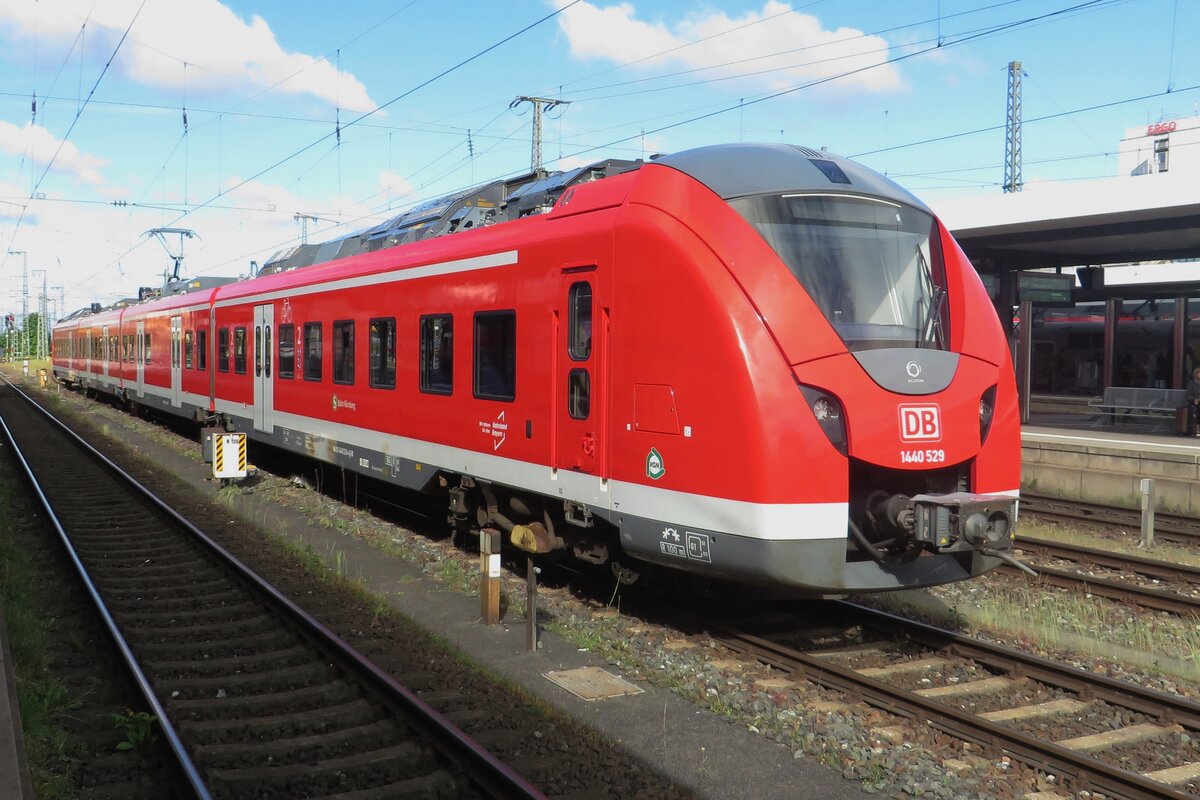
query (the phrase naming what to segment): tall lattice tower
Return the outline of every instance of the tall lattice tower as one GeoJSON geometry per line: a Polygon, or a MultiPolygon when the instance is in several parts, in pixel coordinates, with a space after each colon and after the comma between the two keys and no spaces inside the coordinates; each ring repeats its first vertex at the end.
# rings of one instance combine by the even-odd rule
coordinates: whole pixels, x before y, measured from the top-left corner
{"type": "Polygon", "coordinates": [[[569,105],[571,101],[549,98],[525,96],[520,96],[510,103],[510,110],[525,102],[530,103],[533,107],[533,127],[531,157],[531,171],[536,172],[542,171],[542,129],[543,111],[549,111],[557,107],[569,105]]]}
{"type": "Polygon", "coordinates": [[[1020,191],[1022,187],[1021,122],[1022,117],[1021,102],[1021,91],[1022,65],[1021,61],[1011,61],[1008,66],[1008,86],[1003,191],[1007,193],[1020,191]]]}

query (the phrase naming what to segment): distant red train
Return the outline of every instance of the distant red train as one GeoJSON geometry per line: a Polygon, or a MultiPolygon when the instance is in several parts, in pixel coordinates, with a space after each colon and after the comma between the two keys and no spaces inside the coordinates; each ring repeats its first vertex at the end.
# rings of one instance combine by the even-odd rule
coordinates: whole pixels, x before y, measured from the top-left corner
{"type": "Polygon", "coordinates": [[[620,579],[634,581],[649,564],[826,595],[940,584],[977,575],[1009,558],[1020,478],[1019,428],[1014,375],[1004,335],[983,285],[955,241],[924,205],[896,184],[850,160],[792,145],[721,145],[664,156],[646,163],[608,161],[569,172],[496,183],[426,204],[374,229],[276,255],[257,278],[223,284],[200,281],[167,288],[190,291],[74,316],[53,329],[55,377],[168,413],[213,420],[272,445],[445,499],[452,522],[464,528],[499,527],[523,548],[610,566],[620,579]]]}

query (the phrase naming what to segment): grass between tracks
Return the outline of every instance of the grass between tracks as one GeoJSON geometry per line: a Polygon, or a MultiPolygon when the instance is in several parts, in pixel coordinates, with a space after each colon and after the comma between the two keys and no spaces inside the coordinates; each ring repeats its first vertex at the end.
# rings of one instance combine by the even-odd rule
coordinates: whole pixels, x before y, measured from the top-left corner
{"type": "MultiPolygon", "coordinates": [[[[1134,609],[1126,605],[1074,591],[1043,586],[1034,580],[988,575],[972,581],[857,600],[909,616],[917,615],[939,625],[983,632],[1031,651],[1059,658],[1064,654],[1095,660],[1088,668],[1118,677],[1131,671],[1142,671],[1161,678],[1167,690],[1174,690],[1180,682],[1188,685],[1187,694],[1200,694],[1200,618],[1134,609]]],[[[1023,525],[1023,534],[1075,543],[1166,560],[1183,560],[1159,546],[1149,554],[1133,545],[1114,547],[1114,539],[1054,526],[1023,525]]]]}
{"type": "Polygon", "coordinates": [[[1200,553],[1193,547],[1160,541],[1150,548],[1143,548],[1140,543],[1140,531],[1114,529],[1114,533],[1109,535],[1093,531],[1083,531],[1061,524],[1022,519],[1019,528],[1019,534],[1027,536],[1147,558],[1200,567],[1200,553]]]}
{"type": "Polygon", "coordinates": [[[48,628],[53,622],[41,614],[35,603],[34,592],[38,572],[30,554],[15,543],[12,534],[23,511],[16,501],[18,487],[11,472],[0,471],[0,520],[9,523],[0,525],[0,593],[3,597],[5,622],[16,681],[20,715],[25,739],[27,760],[36,796],[41,800],[65,800],[74,797],[74,773],[75,755],[69,734],[60,723],[61,716],[72,709],[67,688],[50,674],[47,650],[48,628]]]}

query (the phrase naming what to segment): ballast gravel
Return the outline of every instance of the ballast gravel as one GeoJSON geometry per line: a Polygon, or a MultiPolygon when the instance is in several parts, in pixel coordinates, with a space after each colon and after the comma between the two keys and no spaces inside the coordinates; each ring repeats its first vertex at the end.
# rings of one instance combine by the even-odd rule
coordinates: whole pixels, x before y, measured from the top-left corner
{"type": "MultiPolygon", "coordinates": [[[[538,612],[552,631],[597,654],[628,679],[666,688],[798,758],[811,757],[872,793],[890,797],[1000,798],[1022,798],[1029,792],[1058,790],[1063,797],[1101,797],[1087,792],[1075,794],[1060,788],[1058,776],[1044,774],[945,734],[920,721],[899,718],[802,681],[789,685],[778,672],[731,654],[704,637],[688,637],[670,629],[621,614],[602,597],[577,596],[571,588],[542,587],[538,612]]],[[[267,475],[250,492],[310,515],[315,521],[377,545],[390,554],[420,565],[426,576],[469,593],[479,556],[459,549],[450,539],[429,538],[331,501],[299,482],[267,475]]],[[[81,398],[65,394],[62,405],[131,441],[134,434],[193,458],[196,445],[156,426],[101,405],[89,404],[85,412],[81,398]]],[[[1106,660],[1065,656],[1077,665],[1160,689],[1174,690],[1173,680],[1106,660]]],[[[984,711],[1014,698],[1059,699],[1060,693],[1017,689],[1009,693],[963,697],[962,702],[984,711]]],[[[515,616],[522,609],[524,575],[508,574],[503,591],[515,616]]],[[[963,681],[985,676],[977,668],[965,667],[953,675],[963,681]]],[[[1037,642],[1002,642],[1037,652],[1037,642]]],[[[904,676],[905,681],[914,680],[919,688],[921,676],[904,676]]]]}

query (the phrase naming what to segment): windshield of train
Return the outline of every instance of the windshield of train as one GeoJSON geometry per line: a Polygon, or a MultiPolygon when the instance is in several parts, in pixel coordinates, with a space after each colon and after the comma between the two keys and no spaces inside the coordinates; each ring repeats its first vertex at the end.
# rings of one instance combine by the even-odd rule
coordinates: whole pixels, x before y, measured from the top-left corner
{"type": "Polygon", "coordinates": [[[932,215],[911,207],[880,199],[838,194],[755,195],[729,201],[733,207],[752,224],[777,253],[851,350],[891,347],[927,347],[943,349],[947,346],[944,270],[932,215]]]}

